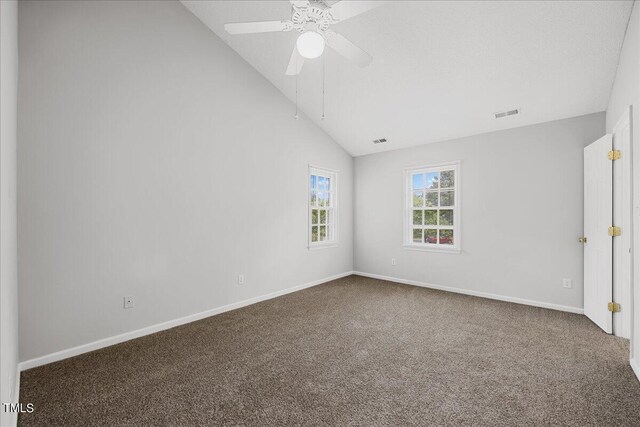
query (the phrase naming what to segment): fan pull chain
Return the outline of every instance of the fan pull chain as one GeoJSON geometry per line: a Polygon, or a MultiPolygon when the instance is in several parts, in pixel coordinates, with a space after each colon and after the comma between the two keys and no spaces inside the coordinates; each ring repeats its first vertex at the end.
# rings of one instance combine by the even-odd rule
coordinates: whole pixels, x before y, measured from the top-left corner
{"type": "Polygon", "coordinates": [[[321,120],[325,120],[325,56],[327,55],[323,55],[322,58],[322,111],[321,120]]]}
{"type": "Polygon", "coordinates": [[[298,110],[298,74],[296,74],[295,81],[295,113],[294,117],[296,121],[297,120],[299,119],[298,110]]]}

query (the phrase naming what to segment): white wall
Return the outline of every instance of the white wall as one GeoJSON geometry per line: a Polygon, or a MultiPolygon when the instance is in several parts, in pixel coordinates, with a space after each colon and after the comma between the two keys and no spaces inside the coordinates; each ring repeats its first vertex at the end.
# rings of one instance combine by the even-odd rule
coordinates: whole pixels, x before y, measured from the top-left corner
{"type": "MultiPolygon", "coordinates": [[[[636,105],[638,100],[640,79],[639,78],[639,51],[640,47],[638,29],[640,17],[640,5],[634,3],[624,40],[619,59],[615,78],[606,112],[606,128],[607,132],[611,132],[613,128],[624,112],[630,105],[636,105]]],[[[638,132],[637,125],[634,132],[638,132]]]]}
{"type": "MultiPolygon", "coordinates": [[[[18,298],[17,265],[16,210],[16,129],[18,61],[17,18],[18,2],[2,0],[0,4],[0,163],[0,278],[0,336],[1,402],[17,402],[18,398],[15,388],[18,357],[18,298]]],[[[0,408],[0,425],[5,426],[14,425],[16,420],[15,414],[5,412],[0,408]]]]}
{"type": "Polygon", "coordinates": [[[583,251],[578,241],[583,225],[583,147],[604,134],[605,122],[604,112],[574,118],[361,157],[355,158],[355,270],[363,272],[461,289],[577,308],[583,307],[583,251]],[[403,211],[404,195],[403,168],[455,160],[461,160],[462,254],[452,254],[403,250],[403,211]],[[573,289],[562,288],[562,278],[572,278],[573,289]],[[397,266],[391,266],[391,258],[396,258],[397,266]]]}
{"type": "Polygon", "coordinates": [[[20,356],[24,360],[352,270],[352,211],[353,159],[307,118],[293,119],[294,106],[178,2],[64,2],[20,1],[19,42],[20,54],[18,183],[20,303],[20,356]],[[336,248],[307,251],[307,168],[309,163],[340,170],[340,245],[336,248]],[[135,295],[136,308],[123,310],[124,295],[135,295]],[[246,285],[237,285],[237,274],[246,274],[246,285]]]}
{"type": "MultiPolygon", "coordinates": [[[[640,51],[639,33],[640,23],[640,6],[636,1],[630,18],[621,52],[615,79],[606,114],[606,132],[611,132],[616,123],[620,118],[626,108],[631,105],[633,110],[632,123],[633,135],[632,135],[634,198],[634,213],[633,217],[634,225],[634,308],[640,307],[640,175],[640,69],[639,65],[640,51]]],[[[640,355],[640,315],[635,315],[632,328],[632,353],[636,368],[640,368],[640,361],[636,355],[640,355]]],[[[640,372],[636,373],[640,376],[640,372]]]]}

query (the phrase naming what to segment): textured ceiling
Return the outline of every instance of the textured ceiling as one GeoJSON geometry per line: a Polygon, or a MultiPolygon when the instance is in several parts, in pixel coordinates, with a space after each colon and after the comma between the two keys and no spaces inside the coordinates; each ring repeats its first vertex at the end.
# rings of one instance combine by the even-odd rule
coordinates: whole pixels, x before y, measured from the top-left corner
{"type": "MultiPolygon", "coordinates": [[[[356,156],[597,112],[606,109],[629,16],[633,5],[631,1],[586,1],[504,2],[482,1],[462,2],[394,1],[331,27],[374,56],[373,62],[366,68],[359,68],[329,49],[325,49],[325,120],[321,120],[322,108],[322,58],[306,62],[298,79],[298,107],[351,154],[356,156]],[[522,114],[496,120],[491,113],[519,107],[522,114]],[[388,143],[373,145],[372,139],[387,138],[388,143]]],[[[297,78],[284,75],[297,35],[296,31],[230,36],[223,30],[223,23],[230,22],[290,19],[292,7],[288,1],[185,1],[181,2],[246,60],[295,103],[297,78]]]]}

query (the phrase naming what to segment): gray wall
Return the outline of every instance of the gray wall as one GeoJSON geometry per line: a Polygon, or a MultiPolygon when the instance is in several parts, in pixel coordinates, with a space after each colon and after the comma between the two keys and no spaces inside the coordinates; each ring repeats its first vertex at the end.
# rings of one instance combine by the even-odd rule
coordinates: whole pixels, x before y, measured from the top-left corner
{"type": "Polygon", "coordinates": [[[295,122],[293,105],[178,2],[64,2],[20,1],[19,38],[20,53],[18,182],[20,305],[20,358],[24,360],[352,270],[352,209],[353,159],[305,116],[295,122]],[[340,242],[337,248],[307,251],[307,168],[309,163],[340,170],[340,242]],[[123,310],[124,295],[135,295],[136,308],[123,310]],[[237,274],[246,274],[246,285],[237,285],[237,274]]]}
{"type": "MultiPolygon", "coordinates": [[[[631,104],[633,109],[632,126],[633,133],[632,140],[633,162],[634,212],[633,216],[634,228],[634,285],[633,293],[635,312],[640,311],[640,226],[640,169],[640,65],[640,39],[640,6],[636,1],[631,15],[621,52],[615,79],[606,114],[606,129],[608,133],[612,132],[613,128],[627,107],[631,104]]],[[[640,368],[640,359],[635,355],[640,355],[640,315],[635,315],[632,324],[632,352],[637,367],[640,368]]]]}
{"type": "Polygon", "coordinates": [[[605,130],[605,113],[596,114],[389,152],[355,158],[355,270],[362,272],[499,295],[579,308],[583,305],[583,251],[578,241],[583,225],[583,147],[603,135],[605,130]],[[403,168],[453,160],[461,160],[462,254],[452,254],[403,250],[403,203],[404,191],[403,168]],[[562,288],[562,278],[572,278],[573,289],[562,288]],[[392,267],[391,258],[397,258],[397,265],[392,267]]]}
{"type": "MultiPolygon", "coordinates": [[[[16,378],[16,371],[18,359],[18,297],[17,264],[16,209],[16,131],[18,56],[17,28],[18,20],[17,16],[18,6],[15,1],[0,1],[0,158],[0,242],[0,338],[1,402],[17,402],[17,397],[14,389],[16,378]]],[[[5,412],[0,409],[0,425],[5,426],[14,425],[16,418],[15,414],[5,412]]]]}

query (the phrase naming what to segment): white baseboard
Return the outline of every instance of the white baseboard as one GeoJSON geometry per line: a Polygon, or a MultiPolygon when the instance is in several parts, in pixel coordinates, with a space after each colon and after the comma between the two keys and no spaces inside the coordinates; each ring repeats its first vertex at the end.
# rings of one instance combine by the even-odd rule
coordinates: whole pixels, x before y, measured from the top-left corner
{"type": "Polygon", "coordinates": [[[640,381],[640,365],[636,362],[635,358],[631,358],[629,362],[630,362],[630,366],[631,366],[635,374],[639,381],[640,381]]]}
{"type": "Polygon", "coordinates": [[[342,273],[275,292],[241,301],[205,311],[143,328],[111,337],[106,338],[25,361],[18,363],[19,371],[23,371],[29,369],[58,361],[103,348],[137,338],[189,323],[229,311],[298,291],[327,282],[351,275],[352,271],[342,273]]]}
{"type": "Polygon", "coordinates": [[[411,285],[450,292],[461,294],[474,296],[496,300],[556,310],[578,314],[584,314],[583,308],[567,306],[514,297],[505,296],[478,291],[469,290],[458,288],[433,284],[412,280],[403,279],[369,273],[354,271],[353,274],[371,278],[411,285]]]}
{"type": "MultiPolygon", "coordinates": [[[[227,305],[191,315],[106,338],[18,363],[18,370],[22,371],[54,362],[113,345],[147,335],[236,309],[314,286],[354,274],[366,277],[423,287],[462,294],[539,307],[580,314],[584,314],[582,308],[566,306],[476,291],[468,290],[416,281],[356,271],[349,271],[337,275],[317,280],[293,287],[227,305]]],[[[19,390],[19,375],[17,375],[17,390],[19,390]]]]}

